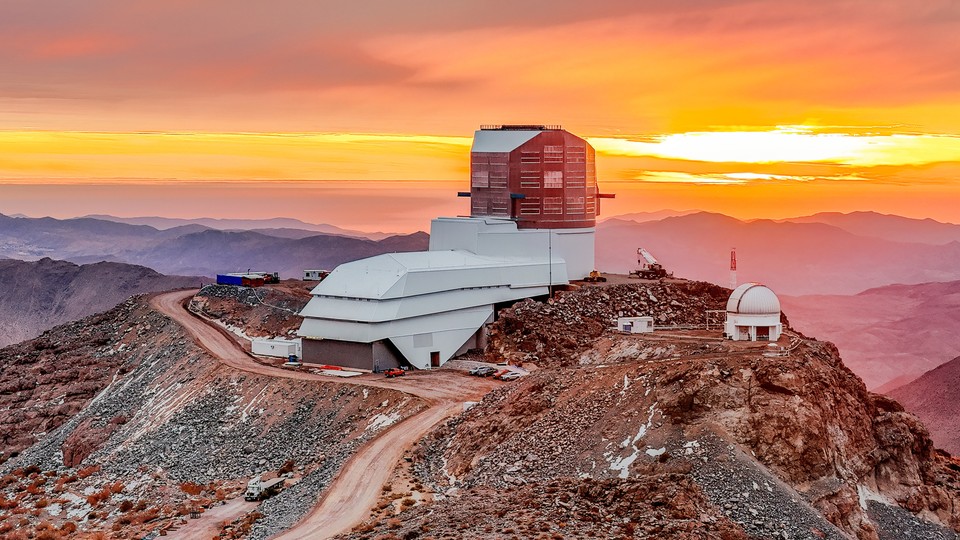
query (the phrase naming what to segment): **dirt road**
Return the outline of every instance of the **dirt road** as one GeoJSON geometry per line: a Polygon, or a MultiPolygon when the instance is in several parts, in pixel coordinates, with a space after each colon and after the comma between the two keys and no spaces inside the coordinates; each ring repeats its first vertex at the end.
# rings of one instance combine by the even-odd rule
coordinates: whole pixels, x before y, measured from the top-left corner
{"type": "Polygon", "coordinates": [[[412,372],[401,378],[387,380],[382,375],[370,374],[347,379],[316,374],[304,371],[287,370],[258,363],[238,342],[236,337],[184,308],[184,302],[193,297],[197,290],[186,290],[159,294],[150,300],[152,306],[184,327],[194,338],[198,344],[223,363],[235,369],[267,376],[303,380],[314,380],[329,383],[379,387],[405,392],[433,403],[439,400],[476,401],[497,385],[488,379],[470,377],[464,373],[447,370],[412,372]]]}
{"type": "Polygon", "coordinates": [[[257,507],[259,502],[247,502],[240,496],[224,504],[213,508],[203,513],[201,518],[196,520],[190,520],[176,531],[176,537],[185,540],[207,540],[217,537],[221,530],[221,525],[225,522],[229,523],[257,507]]]}
{"type": "Polygon", "coordinates": [[[383,387],[403,391],[425,400],[429,408],[395,425],[364,445],[346,463],[322,496],[316,507],[295,526],[273,538],[287,540],[308,538],[323,539],[347,531],[366,518],[371,508],[377,503],[382,485],[388,480],[405,450],[426,434],[430,429],[460,412],[465,401],[476,401],[499,384],[488,379],[471,377],[461,372],[442,370],[411,373],[401,378],[388,380],[373,374],[345,379],[298,371],[290,371],[260,364],[227,332],[187,310],[183,304],[198,291],[190,290],[158,294],[151,299],[152,306],[184,327],[204,349],[225,364],[235,369],[272,377],[315,380],[327,383],[383,387]]]}

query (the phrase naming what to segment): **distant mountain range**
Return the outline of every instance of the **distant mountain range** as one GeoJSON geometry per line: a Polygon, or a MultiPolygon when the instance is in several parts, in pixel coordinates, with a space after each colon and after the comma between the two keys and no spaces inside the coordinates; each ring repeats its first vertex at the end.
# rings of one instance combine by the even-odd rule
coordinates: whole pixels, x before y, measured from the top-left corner
{"type": "Polygon", "coordinates": [[[38,261],[26,262],[8,259],[0,260],[0,328],[0,347],[35,337],[48,328],[110,309],[131,295],[198,285],[199,277],[165,276],[141,266],[108,262],[80,266],[67,262],[45,258],[38,261]]]}
{"type": "Polygon", "coordinates": [[[845,364],[860,376],[871,390],[885,392],[909,382],[946,361],[960,355],[960,310],[960,281],[911,285],[892,285],[868,290],[856,295],[839,295],[781,296],[782,307],[793,327],[807,335],[834,342],[840,350],[845,364]]]}
{"type": "Polygon", "coordinates": [[[931,437],[937,446],[955,455],[960,455],[960,356],[926,373],[911,383],[891,391],[889,395],[899,402],[910,412],[918,416],[930,432],[931,437]]]}
{"type": "Polygon", "coordinates": [[[940,222],[932,219],[917,219],[872,212],[858,212],[846,213],[824,212],[809,216],[778,220],[782,222],[803,223],[821,223],[831,225],[857,235],[874,237],[897,242],[932,244],[937,245],[960,241],[960,225],[940,222]]]}
{"type": "Polygon", "coordinates": [[[251,219],[196,218],[192,219],[157,217],[156,216],[124,218],[108,215],[89,215],[83,217],[133,225],[146,225],[159,230],[163,230],[190,225],[198,225],[206,228],[231,231],[243,231],[248,230],[261,231],[269,235],[271,231],[297,231],[288,233],[279,232],[274,236],[297,235],[301,238],[317,233],[347,236],[380,240],[395,235],[395,233],[373,232],[367,232],[345,229],[330,224],[314,224],[291,218],[251,219]]]}
{"type": "MultiPolygon", "coordinates": [[[[743,221],[719,214],[701,212],[639,223],[631,220],[610,219],[597,226],[597,268],[611,272],[625,273],[637,267],[636,249],[642,246],[654,254],[666,268],[679,276],[722,284],[730,283],[729,260],[731,248],[736,247],[738,263],[738,281],[761,281],[782,294],[853,294],[869,288],[896,283],[919,283],[960,279],[960,240],[938,245],[933,239],[943,239],[944,224],[926,223],[938,234],[922,235],[915,230],[909,236],[926,240],[922,242],[893,241],[890,231],[905,218],[872,214],[868,218],[876,223],[877,236],[858,235],[832,224],[765,220],[743,221]]],[[[924,220],[907,220],[912,226],[924,220]]]]}
{"type": "Polygon", "coordinates": [[[167,274],[212,276],[216,274],[250,269],[279,272],[283,277],[301,277],[304,269],[331,269],[340,263],[387,252],[427,249],[428,236],[424,233],[388,237],[380,240],[317,233],[309,234],[299,230],[286,229],[230,232],[209,228],[201,224],[192,223],[161,230],[148,225],[136,225],[92,218],[81,218],[62,220],[50,218],[16,218],[0,215],[0,256],[28,261],[48,257],[80,263],[111,261],[143,265],[167,274]]]}

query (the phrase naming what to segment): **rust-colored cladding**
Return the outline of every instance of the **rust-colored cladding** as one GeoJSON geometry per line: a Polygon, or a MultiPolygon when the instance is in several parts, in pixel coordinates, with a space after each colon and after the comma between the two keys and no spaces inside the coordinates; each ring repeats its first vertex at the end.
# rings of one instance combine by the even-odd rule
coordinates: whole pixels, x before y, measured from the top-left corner
{"type": "Polygon", "coordinates": [[[495,144],[475,143],[471,158],[471,217],[494,217],[515,219],[520,229],[586,228],[595,226],[599,208],[594,149],[583,139],[561,129],[524,129],[497,128],[478,131],[476,137],[493,138],[495,144]],[[498,137],[503,138],[500,145],[495,142],[498,137]],[[512,141],[521,141],[514,147],[512,141]],[[527,135],[532,135],[528,140],[523,140],[527,135]],[[475,151],[492,149],[497,151],[475,151]]]}

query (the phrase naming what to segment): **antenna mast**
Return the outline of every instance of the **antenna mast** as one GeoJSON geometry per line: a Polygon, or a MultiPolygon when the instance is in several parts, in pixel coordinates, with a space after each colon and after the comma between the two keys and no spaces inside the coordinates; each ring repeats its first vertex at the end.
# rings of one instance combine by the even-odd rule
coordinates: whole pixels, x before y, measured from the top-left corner
{"type": "Polygon", "coordinates": [[[734,290],[737,286],[737,277],[736,273],[737,269],[736,253],[736,249],[735,247],[731,249],[730,258],[730,288],[734,290]]]}

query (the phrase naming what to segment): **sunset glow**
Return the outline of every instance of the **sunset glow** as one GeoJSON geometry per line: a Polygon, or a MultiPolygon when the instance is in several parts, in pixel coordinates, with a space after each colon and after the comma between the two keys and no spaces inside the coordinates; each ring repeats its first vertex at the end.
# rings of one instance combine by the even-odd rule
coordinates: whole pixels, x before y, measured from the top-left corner
{"type": "MultiPolygon", "coordinates": [[[[306,2],[232,9],[232,4],[130,4],[104,0],[94,6],[70,5],[55,13],[29,2],[9,8],[0,21],[0,184],[0,213],[69,213],[38,200],[26,202],[27,186],[88,185],[155,185],[229,182],[268,197],[268,182],[298,182],[335,198],[345,184],[381,197],[371,186],[394,182],[424,182],[450,197],[430,202],[447,214],[463,211],[453,194],[466,185],[472,131],[484,123],[556,123],[588,139],[596,149],[600,183],[620,195],[607,212],[656,210],[661,205],[717,211],[741,217],[782,217],[809,209],[843,211],[882,208],[893,213],[960,222],[960,73],[957,28],[960,6],[950,0],[822,3],[634,2],[611,0],[588,5],[568,1],[432,3],[420,11],[382,2],[374,10],[343,5],[332,11],[306,2]],[[778,204],[758,205],[759,198],[775,199],[778,204]]],[[[73,216],[106,204],[102,198],[80,196],[73,216]]],[[[216,209],[224,215],[242,215],[259,209],[240,203],[216,209]]],[[[382,215],[351,216],[375,228],[382,215]]],[[[176,205],[152,209],[157,215],[181,212],[176,205]]],[[[328,219],[305,211],[297,217],[311,221],[328,219]]]]}

